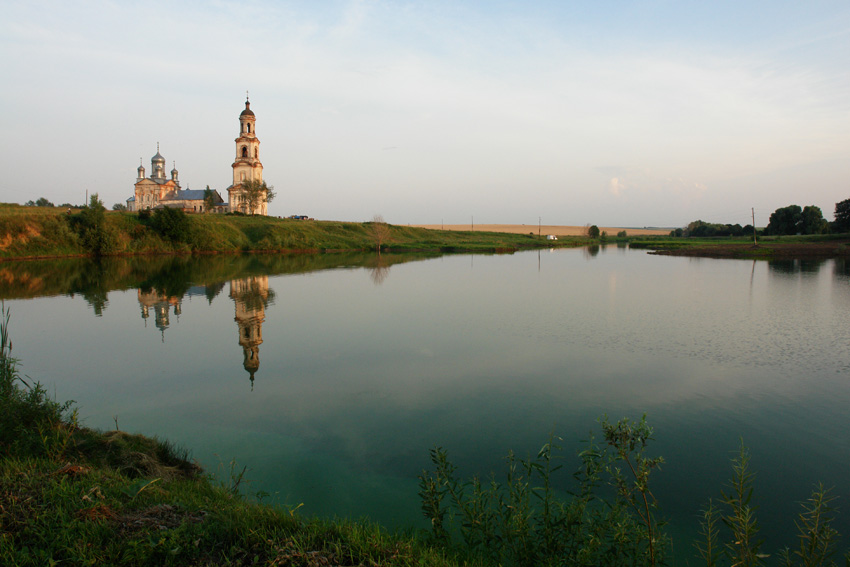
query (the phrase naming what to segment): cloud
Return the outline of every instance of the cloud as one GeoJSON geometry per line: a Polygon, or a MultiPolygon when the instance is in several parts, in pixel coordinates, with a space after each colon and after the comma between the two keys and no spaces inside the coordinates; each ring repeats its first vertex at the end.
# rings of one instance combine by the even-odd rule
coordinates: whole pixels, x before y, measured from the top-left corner
{"type": "Polygon", "coordinates": [[[608,184],[609,191],[613,196],[621,197],[628,193],[643,196],[653,194],[676,195],[688,198],[697,197],[708,189],[704,182],[673,175],[656,173],[651,168],[615,166],[601,166],[596,168],[596,171],[610,178],[608,184]]]}

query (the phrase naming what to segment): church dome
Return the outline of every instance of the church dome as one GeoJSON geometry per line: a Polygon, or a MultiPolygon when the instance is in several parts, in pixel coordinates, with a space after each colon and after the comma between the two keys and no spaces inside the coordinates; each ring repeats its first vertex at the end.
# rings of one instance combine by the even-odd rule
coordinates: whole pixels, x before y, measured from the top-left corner
{"type": "Polygon", "coordinates": [[[151,160],[152,163],[161,163],[164,167],[165,162],[165,158],[160,154],[158,150],[155,156],[152,157],[151,160]]]}
{"type": "Polygon", "coordinates": [[[245,102],[246,108],[241,112],[240,117],[247,116],[255,116],[254,112],[250,109],[250,103],[251,102],[247,101],[245,102]]]}

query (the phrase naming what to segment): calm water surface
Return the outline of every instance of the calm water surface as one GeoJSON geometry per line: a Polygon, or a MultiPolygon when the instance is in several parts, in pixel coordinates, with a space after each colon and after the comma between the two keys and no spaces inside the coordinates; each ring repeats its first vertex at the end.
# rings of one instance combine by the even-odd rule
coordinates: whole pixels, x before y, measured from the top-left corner
{"type": "Polygon", "coordinates": [[[654,480],[664,515],[686,531],[696,528],[696,515],[710,497],[717,497],[731,474],[729,462],[741,440],[751,449],[759,516],[770,548],[793,527],[793,515],[816,481],[833,487],[842,509],[838,530],[850,534],[850,324],[850,265],[842,261],[752,261],[674,258],[612,247],[434,258],[328,256],[134,260],[0,264],[0,293],[12,311],[11,335],[25,374],[42,382],[61,399],[74,399],[87,426],[160,435],[188,447],[207,470],[226,475],[231,459],[249,467],[250,490],[270,492],[274,500],[308,514],[366,516],[391,526],[421,525],[416,476],[428,463],[428,449],[443,445],[465,475],[500,470],[506,452],[535,453],[553,431],[563,437],[569,470],[574,452],[603,415],[639,418],[644,412],[656,430],[654,451],[667,461],[654,480]]]}

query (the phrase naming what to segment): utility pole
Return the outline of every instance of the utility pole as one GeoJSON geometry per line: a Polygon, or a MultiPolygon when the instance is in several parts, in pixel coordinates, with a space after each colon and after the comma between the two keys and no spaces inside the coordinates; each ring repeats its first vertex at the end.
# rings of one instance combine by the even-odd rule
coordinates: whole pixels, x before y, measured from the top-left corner
{"type": "Polygon", "coordinates": [[[754,208],[751,208],[752,218],[753,224],[753,228],[754,246],[757,246],[757,236],[755,224],[754,215],[754,208]]]}
{"type": "Polygon", "coordinates": [[[471,231],[474,231],[474,215],[471,215],[471,231]]]}
{"type": "Polygon", "coordinates": [[[542,235],[541,234],[541,218],[539,215],[538,220],[538,236],[542,235]]]}

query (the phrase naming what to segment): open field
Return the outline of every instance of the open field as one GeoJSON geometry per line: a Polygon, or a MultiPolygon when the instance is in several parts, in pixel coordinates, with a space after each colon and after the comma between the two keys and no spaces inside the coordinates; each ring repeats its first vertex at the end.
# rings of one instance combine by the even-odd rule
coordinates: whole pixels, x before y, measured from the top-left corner
{"type": "MultiPolygon", "coordinates": [[[[538,225],[516,224],[474,224],[474,231],[498,232],[516,234],[538,234],[538,225]]],[[[599,226],[600,231],[606,231],[610,237],[616,236],[618,232],[625,230],[629,236],[641,236],[660,235],[667,236],[671,229],[667,228],[639,228],[617,227],[605,227],[599,226]]],[[[586,236],[587,226],[543,225],[539,227],[539,235],[572,236],[586,236]]],[[[450,225],[432,224],[428,225],[420,224],[413,224],[412,227],[453,231],[468,231],[472,228],[470,224],[456,224],[450,225]]]]}

